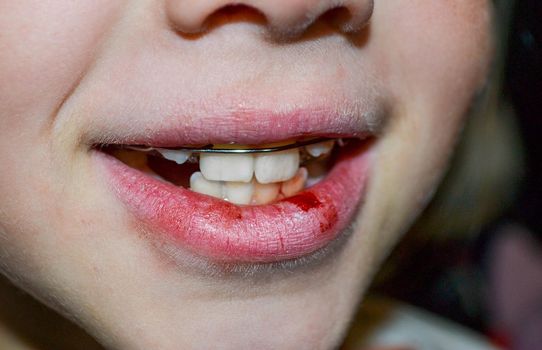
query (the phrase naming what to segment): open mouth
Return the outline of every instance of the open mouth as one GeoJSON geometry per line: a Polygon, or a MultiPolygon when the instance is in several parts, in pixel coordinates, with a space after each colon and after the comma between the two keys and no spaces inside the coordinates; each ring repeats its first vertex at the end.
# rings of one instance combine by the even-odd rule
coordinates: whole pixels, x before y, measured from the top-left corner
{"type": "Polygon", "coordinates": [[[264,145],[209,145],[197,147],[189,146],[175,149],[125,145],[102,145],[101,150],[116,158],[125,164],[157,179],[238,205],[263,205],[273,203],[279,200],[291,197],[321,181],[333,166],[341,149],[354,140],[315,138],[295,142],[291,141],[264,145]]]}
{"type": "Polygon", "coordinates": [[[267,143],[239,142],[239,137],[233,143],[211,143],[172,141],[157,136],[137,139],[145,142],[133,142],[133,138],[126,137],[127,142],[118,142],[109,144],[97,143],[93,146],[93,158],[104,167],[111,187],[138,223],[142,223],[146,232],[154,233],[174,246],[215,262],[232,263],[271,263],[297,259],[315,254],[340,237],[352,220],[363,200],[367,181],[374,137],[367,132],[342,132],[331,133],[295,132],[300,136],[284,141],[267,143]]]}

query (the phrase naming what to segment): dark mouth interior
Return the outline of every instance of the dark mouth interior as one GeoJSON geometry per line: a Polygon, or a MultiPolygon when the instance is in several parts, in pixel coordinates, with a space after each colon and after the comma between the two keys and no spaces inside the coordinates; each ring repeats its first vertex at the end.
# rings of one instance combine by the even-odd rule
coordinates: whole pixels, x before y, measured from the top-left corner
{"type": "MultiPolygon", "coordinates": [[[[195,172],[199,171],[199,163],[187,162],[183,164],[178,164],[162,157],[128,149],[122,146],[112,145],[100,147],[100,150],[116,158],[131,167],[150,175],[156,175],[166,181],[178,186],[189,188],[191,175],[195,172]]],[[[322,178],[333,166],[340,151],[336,146],[330,155],[322,159],[315,159],[303,162],[302,165],[307,168],[309,175],[309,180],[322,178]]]]}
{"type": "Polygon", "coordinates": [[[188,188],[190,184],[190,176],[195,172],[199,171],[199,163],[190,163],[188,162],[181,165],[161,157],[149,155],[147,158],[147,166],[158,175],[167,181],[179,186],[188,188]]]}
{"type": "MultiPolygon", "coordinates": [[[[177,186],[189,188],[190,184],[190,178],[193,173],[199,171],[199,166],[198,162],[192,162],[188,161],[183,164],[178,164],[173,161],[168,160],[153,152],[143,152],[130,149],[129,145],[99,145],[98,149],[116,158],[129,166],[152,176],[158,177],[177,186]]],[[[346,146],[340,146],[337,142],[329,155],[316,158],[311,158],[307,156],[302,156],[302,160],[300,166],[307,168],[309,174],[308,187],[318,182],[326,175],[336,162],[339,155],[346,146]]],[[[349,139],[345,141],[349,147],[356,143],[359,144],[360,140],[349,139]]]]}

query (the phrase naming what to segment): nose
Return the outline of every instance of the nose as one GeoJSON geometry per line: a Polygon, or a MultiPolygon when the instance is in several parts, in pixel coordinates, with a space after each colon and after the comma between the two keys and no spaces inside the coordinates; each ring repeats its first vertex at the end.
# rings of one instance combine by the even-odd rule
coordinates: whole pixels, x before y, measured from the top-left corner
{"type": "Polygon", "coordinates": [[[324,14],[333,11],[341,16],[335,16],[334,22],[340,21],[339,28],[345,32],[354,32],[360,30],[369,20],[372,14],[374,5],[372,0],[240,0],[236,1],[226,0],[167,0],[166,9],[168,18],[177,30],[186,33],[198,33],[204,30],[206,22],[211,16],[217,14],[222,9],[230,7],[249,8],[258,12],[265,17],[269,29],[280,33],[291,34],[298,34],[306,29],[324,14]]]}

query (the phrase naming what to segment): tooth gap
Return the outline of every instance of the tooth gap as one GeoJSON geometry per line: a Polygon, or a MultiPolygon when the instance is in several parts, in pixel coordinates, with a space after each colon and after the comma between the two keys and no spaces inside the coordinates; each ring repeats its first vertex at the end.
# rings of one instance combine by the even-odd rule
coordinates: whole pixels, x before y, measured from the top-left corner
{"type": "Polygon", "coordinates": [[[190,155],[187,161],[188,162],[194,164],[200,163],[199,162],[199,155],[194,153],[190,155]]]}

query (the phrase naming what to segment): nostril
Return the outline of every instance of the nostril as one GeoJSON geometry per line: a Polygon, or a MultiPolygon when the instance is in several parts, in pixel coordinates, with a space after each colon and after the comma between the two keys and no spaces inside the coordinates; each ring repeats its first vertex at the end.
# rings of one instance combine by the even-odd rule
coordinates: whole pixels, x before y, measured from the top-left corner
{"type": "Polygon", "coordinates": [[[264,18],[263,14],[257,9],[248,5],[244,4],[230,4],[224,6],[216,11],[215,11],[214,15],[222,15],[228,18],[234,18],[239,17],[251,19],[253,18],[257,18],[259,19],[264,18]]]}
{"type": "Polygon", "coordinates": [[[331,24],[332,26],[343,30],[347,24],[351,22],[353,18],[353,16],[349,9],[345,7],[341,6],[339,7],[335,7],[330,9],[323,14],[320,19],[326,22],[331,24]]]}
{"type": "Polygon", "coordinates": [[[263,24],[267,23],[265,15],[256,8],[250,5],[250,0],[245,0],[236,2],[232,2],[228,0],[199,0],[194,2],[184,1],[168,1],[166,6],[166,11],[171,27],[183,34],[199,34],[211,28],[233,22],[245,22],[263,24]]]}
{"type": "Polygon", "coordinates": [[[321,22],[324,18],[327,24],[331,25],[344,32],[353,32],[361,29],[371,16],[374,2],[370,0],[290,0],[279,1],[241,0],[234,2],[227,0],[198,0],[193,2],[177,1],[167,1],[167,14],[172,27],[182,34],[199,34],[205,31],[209,32],[214,28],[228,24],[240,22],[258,25],[266,28],[271,37],[290,38],[294,39],[300,36],[317,22],[321,22]]]}
{"type": "Polygon", "coordinates": [[[204,27],[208,30],[227,24],[241,22],[262,25],[266,25],[267,21],[265,15],[256,8],[243,4],[229,4],[218,9],[214,12],[205,20],[204,27]]]}
{"type": "Polygon", "coordinates": [[[374,9],[374,0],[345,0],[343,1],[338,1],[340,4],[331,7],[324,13],[320,16],[320,20],[324,21],[341,31],[345,33],[349,33],[358,32],[364,28],[372,16],[374,9]]]}

